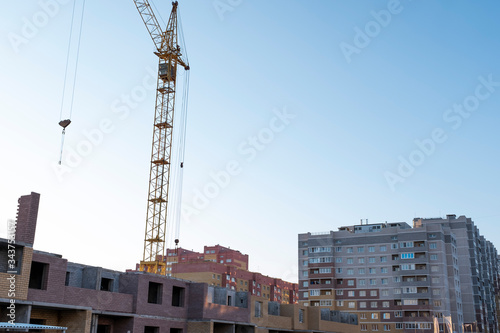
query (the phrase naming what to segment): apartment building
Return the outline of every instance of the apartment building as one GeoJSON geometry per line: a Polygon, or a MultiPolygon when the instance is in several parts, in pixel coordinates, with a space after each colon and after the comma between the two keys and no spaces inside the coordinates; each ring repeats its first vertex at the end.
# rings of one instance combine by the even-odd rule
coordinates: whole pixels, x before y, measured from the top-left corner
{"type": "Polygon", "coordinates": [[[209,285],[219,287],[225,287],[231,290],[248,292],[254,297],[264,300],[286,304],[295,304],[298,300],[298,285],[281,279],[267,276],[257,272],[248,271],[248,266],[249,256],[233,249],[219,245],[213,246],[204,246],[204,252],[198,252],[181,248],[175,249],[167,249],[166,254],[162,259],[166,263],[168,276],[179,278],[187,280],[206,283],[209,285]]]}
{"type": "Polygon", "coordinates": [[[483,332],[498,332],[496,295],[498,294],[498,255],[494,246],[481,235],[471,219],[464,216],[449,215],[443,219],[414,219],[412,228],[407,222],[365,224],[345,226],[334,232],[300,234],[298,238],[299,262],[299,304],[353,312],[359,314],[360,330],[364,332],[390,331],[399,332],[431,331],[436,323],[442,332],[464,332],[471,328],[483,332]]]}

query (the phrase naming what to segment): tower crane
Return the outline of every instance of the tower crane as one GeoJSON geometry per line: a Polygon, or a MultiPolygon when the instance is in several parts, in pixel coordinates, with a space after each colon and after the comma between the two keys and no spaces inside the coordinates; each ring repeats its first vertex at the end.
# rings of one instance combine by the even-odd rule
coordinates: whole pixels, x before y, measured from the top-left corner
{"type": "Polygon", "coordinates": [[[169,187],[171,180],[171,162],[177,73],[177,67],[181,65],[187,72],[190,68],[187,57],[183,56],[178,37],[177,24],[177,1],[172,2],[172,9],[166,29],[162,29],[148,0],[133,0],[136,6],[156,48],[155,54],[159,59],[154,124],[151,157],[148,199],[143,258],[140,262],[139,269],[148,272],[165,275],[166,271],[165,263],[159,258],[164,255],[167,223],[167,211],[169,199],[169,187]]]}

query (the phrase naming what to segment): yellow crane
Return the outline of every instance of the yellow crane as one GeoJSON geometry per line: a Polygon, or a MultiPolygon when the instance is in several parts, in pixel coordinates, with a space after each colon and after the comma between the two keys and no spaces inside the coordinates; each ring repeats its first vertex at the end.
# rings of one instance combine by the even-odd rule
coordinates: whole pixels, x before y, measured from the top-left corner
{"type": "MultiPolygon", "coordinates": [[[[172,2],[172,9],[166,29],[162,29],[148,0],[139,1],[133,0],[156,47],[156,54],[159,59],[156,98],[154,125],[151,158],[147,211],[143,258],[139,266],[139,270],[159,274],[166,275],[166,264],[160,259],[164,254],[167,223],[167,211],[169,199],[169,186],[171,182],[171,164],[175,101],[177,74],[177,67],[181,65],[187,72],[190,68],[187,58],[182,55],[178,37],[178,22],[177,13],[178,1],[172,2]]],[[[180,168],[184,167],[181,160],[180,168]]]]}

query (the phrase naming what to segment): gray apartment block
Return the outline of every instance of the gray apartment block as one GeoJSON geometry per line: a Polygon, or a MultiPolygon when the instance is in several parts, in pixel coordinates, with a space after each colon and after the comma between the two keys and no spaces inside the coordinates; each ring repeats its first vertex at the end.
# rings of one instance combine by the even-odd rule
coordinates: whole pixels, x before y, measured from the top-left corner
{"type": "Polygon", "coordinates": [[[433,332],[434,323],[438,323],[441,332],[499,332],[497,303],[499,287],[499,266],[497,249],[480,232],[471,219],[464,216],[449,215],[445,218],[413,219],[413,227],[405,222],[365,224],[341,227],[338,231],[299,234],[298,241],[299,273],[299,302],[305,305],[358,313],[361,332],[391,331],[396,332],[433,332]]]}

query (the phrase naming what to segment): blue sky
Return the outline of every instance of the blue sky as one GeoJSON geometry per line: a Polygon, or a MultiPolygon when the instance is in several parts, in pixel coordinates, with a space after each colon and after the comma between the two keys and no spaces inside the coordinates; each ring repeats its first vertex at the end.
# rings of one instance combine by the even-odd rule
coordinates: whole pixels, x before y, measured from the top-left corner
{"type": "MultiPolygon", "coordinates": [[[[410,221],[415,217],[434,217],[453,214],[470,216],[495,245],[500,245],[492,235],[497,229],[500,181],[498,177],[500,84],[498,3],[398,1],[343,2],[337,1],[180,1],[179,5],[191,68],[190,85],[180,246],[200,251],[203,245],[225,244],[250,255],[250,268],[274,276],[296,281],[297,233],[336,230],[339,226],[359,223],[360,218],[371,221],[410,221]],[[222,175],[228,167],[232,172],[228,181],[222,175]],[[217,186],[213,174],[225,179],[217,186]],[[199,198],[207,188],[211,197],[199,198]]],[[[70,1],[28,1],[7,3],[0,14],[1,122],[2,157],[0,199],[0,228],[6,231],[6,220],[15,217],[17,197],[34,191],[42,194],[35,248],[64,255],[68,260],[120,270],[133,267],[142,255],[155,91],[146,88],[157,70],[153,44],[132,1],[86,2],[71,126],[67,128],[65,156],[88,140],[84,133],[103,133],[87,154],[62,171],[56,168],[61,136],[58,124],[72,10],[70,1]],[[148,92],[129,101],[139,90],[148,92]],[[124,106],[128,114],[115,111],[124,106]]],[[[154,1],[164,20],[168,19],[170,2],[154,1]]]]}

